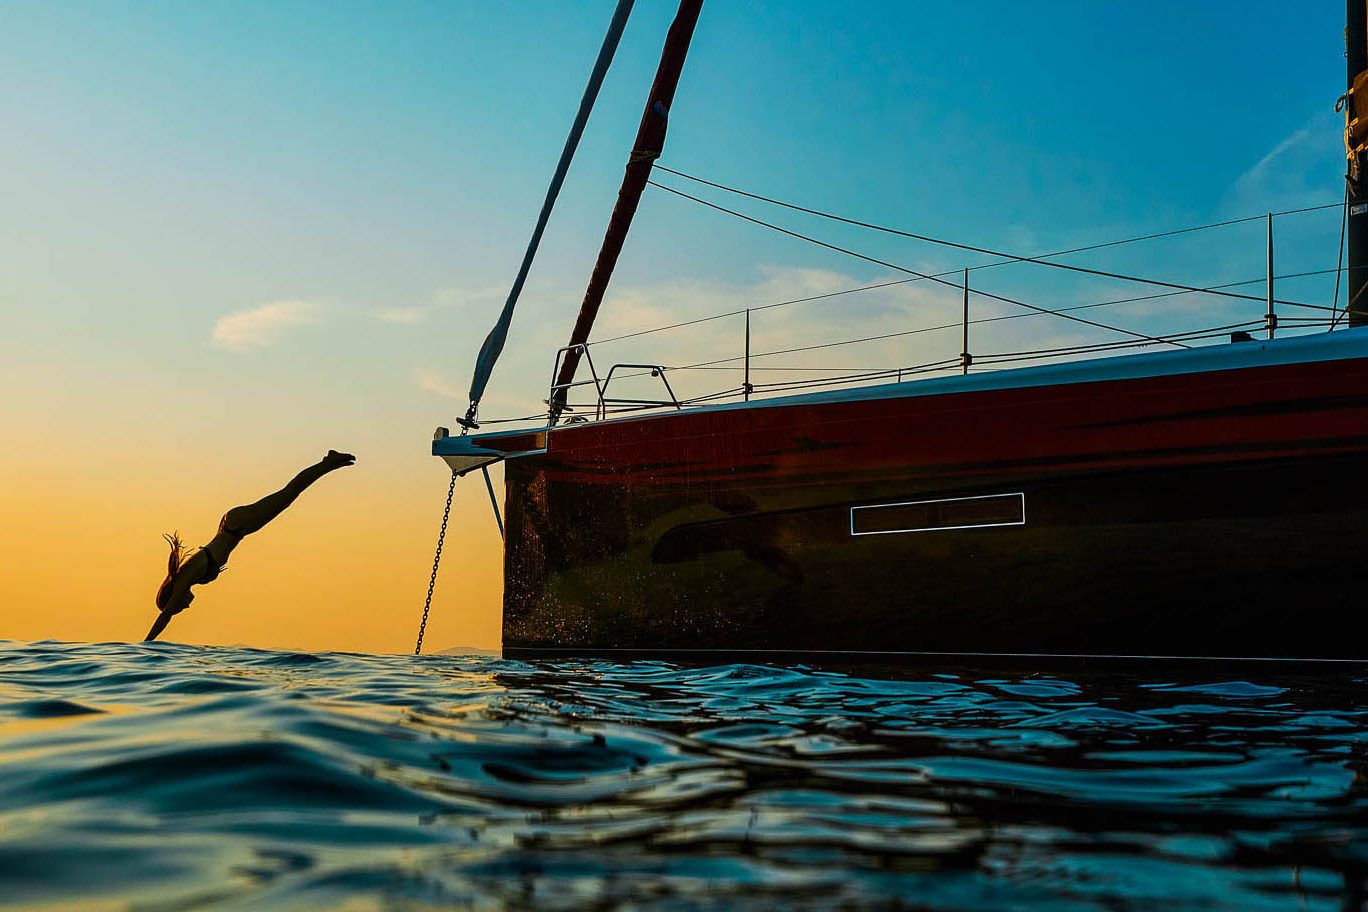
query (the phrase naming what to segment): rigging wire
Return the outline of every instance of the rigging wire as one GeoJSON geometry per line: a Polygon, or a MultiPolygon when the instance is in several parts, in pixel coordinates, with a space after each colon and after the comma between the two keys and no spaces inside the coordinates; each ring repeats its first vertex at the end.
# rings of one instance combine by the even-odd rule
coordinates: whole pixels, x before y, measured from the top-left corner
{"type": "MultiPolygon", "coordinates": [[[[922,281],[921,277],[912,277],[801,298],[754,306],[632,332],[586,343],[590,345],[601,345],[691,326],[742,314],[748,309],[753,313],[770,309],[922,281]]],[[[1051,315],[1118,304],[1148,301],[1198,292],[1206,292],[1267,282],[1265,277],[1254,279],[1207,286],[1192,291],[1180,290],[1128,297],[1048,310],[1051,315]]],[[[1332,274],[1343,270],[1331,268],[1276,275],[1274,280],[1280,280],[1332,274]]],[[[1043,315],[1039,313],[1022,313],[975,319],[969,325],[1027,318],[1043,315]]],[[[907,331],[912,334],[958,327],[961,321],[907,331]]],[[[1324,306],[1285,301],[1280,303],[1309,309],[1328,310],[1324,306]]],[[[935,274],[941,276],[962,274],[963,270],[958,269],[935,274]]],[[[968,267],[972,269],[988,267],[968,267]]],[[[623,377],[640,375],[630,374],[623,377]]]]}
{"type": "MultiPolygon", "coordinates": [[[[1077,247],[1036,255],[1033,259],[1044,260],[1063,256],[1263,220],[1267,218],[1266,213],[1077,247]]],[[[908,278],[872,284],[816,295],[756,306],[748,308],[753,312],[820,300],[921,281],[921,275],[908,278]]],[[[632,332],[594,341],[586,344],[600,345],[684,327],[743,314],[747,309],[743,308],[693,319],[632,332]]],[[[1275,217],[1321,211],[1341,204],[1324,204],[1283,210],[1271,213],[1275,217]]],[[[730,191],[731,188],[657,164],[656,169],[696,182],[730,191]]],[[[970,272],[1021,262],[1016,257],[967,267],[970,272]]],[[[1200,291],[1212,291],[1256,282],[1246,282],[1202,287],[1200,291]]],[[[961,274],[962,268],[931,274],[938,278],[961,274]]],[[[1299,302],[1277,301],[1292,306],[1314,307],[1299,302]]],[[[1312,273],[1299,273],[1289,277],[1316,274],[1312,273]]],[[[733,191],[748,196],[743,190],[733,191]]],[[[1338,300],[1338,279],[1335,301],[1338,300]]],[[[1343,225],[1340,244],[1343,245],[1343,225]]]]}
{"type": "MultiPolygon", "coordinates": [[[[669,172],[748,198],[837,222],[932,244],[1006,259],[1004,263],[1029,263],[1099,277],[1192,291],[1196,291],[1197,287],[1161,280],[1095,269],[1064,263],[1058,263],[1042,257],[1020,256],[974,245],[970,245],[870,223],[766,197],[685,175],[679,172],[669,172]]],[[[713,205],[691,195],[652,181],[652,185],[706,205],[713,205]]],[[[1211,292],[1217,295],[1253,301],[1264,301],[1265,298],[1228,292],[1211,292]]],[[[1324,209],[1336,204],[1327,204],[1324,209]]],[[[718,206],[723,211],[731,211],[718,206]]],[[[1296,303],[1277,301],[1276,303],[1296,303]]]]}
{"type": "MultiPolygon", "coordinates": [[[[960,274],[961,268],[926,275],[916,274],[909,278],[878,283],[724,312],[698,318],[626,333],[598,340],[586,344],[601,345],[741,315],[748,310],[752,312],[843,296],[856,293],[960,274]]],[[[1239,218],[1067,249],[1029,258],[1014,257],[968,267],[969,272],[1025,261],[1039,261],[1061,256],[1256,221],[1265,219],[1267,214],[1239,218]]],[[[1256,283],[1262,279],[1248,282],[1242,282],[1200,287],[1174,285],[1179,291],[1157,295],[1122,299],[1115,303],[1152,299],[1176,294],[1201,292],[1218,294],[1221,289],[1256,283]]],[[[789,205],[684,173],[656,163],[658,169],[686,179],[777,205],[789,205]]],[[[1340,204],[1325,204],[1284,210],[1272,213],[1275,217],[1324,210],[1340,204]]],[[[1279,300],[1275,303],[1314,309],[1326,309],[1301,302],[1279,300]]],[[[1277,277],[1284,278],[1320,274],[1320,272],[1304,272],[1277,277]]],[[[1099,306],[1110,302],[1074,308],[1062,308],[1054,313],[1099,306]]],[[[1263,300],[1254,296],[1231,296],[1249,300],[1263,300]]],[[[1335,299],[1337,303],[1339,279],[1337,275],[1335,299]]],[[[655,183],[661,189],[671,189],[655,183]]],[[[705,201],[689,198],[708,205],[705,201]]],[[[1344,239],[1341,231],[1341,245],[1344,239]]],[[[1046,263],[1042,265],[1061,265],[1046,263]]]]}
{"type": "MultiPolygon", "coordinates": [[[[1268,213],[1232,219],[1077,247],[1045,254],[1037,254],[1033,259],[1046,259],[1134,243],[1163,238],[1250,222],[1266,220],[1268,213]]],[[[800,208],[789,204],[701,178],[662,165],[656,162],[656,169],[688,180],[772,204],[800,208]]],[[[1320,211],[1337,207],[1340,203],[1328,203],[1277,211],[1270,213],[1275,217],[1320,211]]],[[[1012,256],[998,263],[982,264],[970,269],[981,269],[1018,262],[1020,258],[1012,256]]],[[[805,210],[821,215],[826,215],[815,210],[805,210]]]]}
{"type": "MultiPolygon", "coordinates": [[[[694,196],[653,181],[647,181],[650,185],[708,207],[775,231],[846,255],[958,289],[960,284],[946,279],[873,257],[799,233],[694,196]]],[[[1181,347],[1189,347],[1177,342],[1170,342],[1158,337],[1094,321],[1064,313],[1060,314],[1064,319],[1158,343],[1171,344],[1181,347]]],[[[976,295],[1042,313],[1055,314],[1060,312],[1050,310],[1015,299],[980,290],[974,290],[976,295]]]]}
{"type": "MultiPolygon", "coordinates": [[[[910,278],[894,280],[810,296],[730,311],[672,324],[632,332],[587,343],[591,345],[600,345],[725,318],[744,314],[748,310],[754,312],[801,303],[809,302],[921,281],[923,277],[915,276],[910,278]]],[[[935,274],[938,277],[961,274],[962,270],[957,269],[935,274]]]]}
{"type": "Polygon", "coordinates": [[[1347,231],[1347,220],[1350,196],[1348,187],[1346,182],[1345,196],[1342,206],[1342,221],[1339,239],[1339,252],[1337,257],[1336,278],[1332,309],[1334,315],[1329,328],[1333,331],[1339,320],[1338,301],[1343,271],[1344,250],[1347,231]]]}
{"type": "MultiPolygon", "coordinates": [[[[677,177],[755,200],[847,224],[931,243],[998,257],[998,261],[967,267],[972,271],[1025,262],[1107,278],[1151,284],[1174,290],[1148,295],[1136,296],[1055,309],[1044,308],[984,291],[973,292],[981,297],[1028,309],[1030,313],[1008,314],[969,321],[978,324],[1046,315],[1060,316],[1086,325],[1131,336],[1141,342],[1100,343],[1068,351],[1082,351],[1160,343],[1186,347],[1182,341],[1209,337],[1192,333],[1152,336],[1099,322],[1071,316],[1073,311],[1188,294],[1206,294],[1259,302],[1265,298],[1223,290],[1258,283],[1261,279],[1199,287],[1051,262],[1051,258],[1267,219],[1267,215],[1250,216],[1066,249],[1036,256],[1021,256],[904,231],[844,217],[755,194],[657,164],[657,168],[677,177]]],[[[746,313],[833,298],[925,280],[959,288],[959,283],[944,280],[946,276],[961,275],[961,269],[924,273],[816,239],[694,196],[651,180],[648,184],[707,207],[778,232],[844,254],[905,273],[910,277],[729,311],[614,336],[590,344],[601,345],[695,325],[746,313]]],[[[803,352],[955,328],[962,324],[958,322],[846,340],[752,354],[751,359],[803,352]]],[[[1286,274],[1277,279],[1336,273],[1336,289],[1331,307],[1278,299],[1277,304],[1331,312],[1335,316],[1328,324],[1333,329],[1340,316],[1338,297],[1342,269],[1342,251],[1337,268],[1286,274]]],[[[732,357],[666,368],[670,370],[719,370],[743,357],[732,357]]],[[[1344,203],[1335,203],[1281,210],[1273,216],[1290,215],[1331,209],[1344,203]]],[[[828,378],[756,385],[761,388],[833,382],[828,378]]],[[[495,419],[489,423],[509,423],[540,418],[540,414],[513,419],[495,419]]],[[[1286,318],[1306,324],[1325,323],[1313,317],[1286,318]]],[[[725,391],[698,399],[705,402],[735,391],[725,391]]],[[[759,370],[820,370],[815,368],[755,368],[759,370]]],[[[907,374],[917,368],[888,369],[888,373],[907,374]]],[[[1021,352],[1018,360],[1041,355],[1021,352]]],[[[1223,329],[1202,332],[1221,334],[1223,329]]],[[[849,377],[868,377],[868,372],[849,377]]]]}
{"type": "MultiPolygon", "coordinates": [[[[773,355],[797,353],[818,349],[925,333],[959,328],[963,325],[962,321],[947,323],[890,333],[795,348],[756,353],[750,355],[752,360],[773,355]]],[[[1170,291],[1150,295],[1136,296],[1078,305],[1047,311],[1051,315],[1118,304],[1140,302],[1187,294],[1185,291],[1170,291]]],[[[1042,315],[1034,313],[1016,313],[980,318],[969,321],[969,326],[1029,318],[1042,315]]],[[[734,356],[727,358],[668,368],[672,370],[699,369],[742,360],[745,356],[734,356]]],[[[1275,276],[1275,280],[1330,274],[1337,270],[1331,269],[1322,269],[1275,276]]],[[[1266,277],[1239,282],[1227,283],[1212,288],[1234,287],[1265,282],[1266,277]]],[[[1263,325],[1263,321],[1251,321],[1257,325],[1263,325]]],[[[1288,317],[1286,319],[1295,320],[1300,318],[1288,317]]]]}
{"type": "MultiPolygon", "coordinates": [[[[880,341],[928,332],[960,327],[962,323],[955,323],[869,336],[751,354],[751,359],[788,354],[795,354],[867,342],[880,341]]],[[[1094,343],[1105,346],[1148,345],[1158,343],[1180,344],[1174,340],[1184,339],[1189,333],[1175,333],[1168,337],[1152,339],[1128,340],[1124,342],[1094,343]]],[[[744,356],[733,356],[726,358],[667,368],[674,371],[703,369],[744,360],[744,356]]],[[[970,323],[985,323],[1031,316],[1032,314],[1008,315],[974,321],[970,323]]],[[[1252,325],[1265,325],[1260,321],[1251,321],[1252,325]]],[[[1101,306],[1095,303],[1077,308],[1101,306]]],[[[951,359],[957,366],[960,362],[960,358],[951,359]]],[[[1190,332],[1205,332],[1205,329],[1190,332]]]]}

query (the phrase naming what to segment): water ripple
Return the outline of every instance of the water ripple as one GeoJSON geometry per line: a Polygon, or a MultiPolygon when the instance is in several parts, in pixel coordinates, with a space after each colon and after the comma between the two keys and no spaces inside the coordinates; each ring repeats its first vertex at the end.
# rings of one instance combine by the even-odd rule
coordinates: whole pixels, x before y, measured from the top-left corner
{"type": "Polygon", "coordinates": [[[5,643],[0,655],[0,908],[272,909],[359,908],[830,909],[1361,909],[1368,894],[1368,708],[1361,669],[1308,673],[1264,667],[1239,679],[1139,666],[1092,673],[1017,675],[978,669],[858,669],[583,661],[524,663],[484,657],[385,657],[114,644],[5,643]]]}

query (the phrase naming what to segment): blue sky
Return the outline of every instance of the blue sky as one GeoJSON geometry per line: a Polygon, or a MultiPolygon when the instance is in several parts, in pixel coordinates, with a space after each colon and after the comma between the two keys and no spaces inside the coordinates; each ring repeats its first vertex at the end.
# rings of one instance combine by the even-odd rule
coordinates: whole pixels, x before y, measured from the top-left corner
{"type": "MultiPolygon", "coordinates": [[[[204,350],[220,318],[274,302],[303,302],[273,335],[301,346],[286,363],[254,349],[253,373],[282,383],[312,380],[340,359],[372,388],[425,370],[458,388],[518,259],[612,3],[103,3],[13,4],[1,42],[4,209],[0,233],[10,357],[24,358],[47,346],[121,369],[233,373],[232,353],[204,350]]],[[[1027,253],[1337,198],[1341,157],[1333,101],[1343,87],[1341,6],[1333,3],[713,3],[705,8],[676,105],[665,163],[750,189],[913,230],[1027,253]]],[[[636,9],[537,264],[512,341],[514,378],[495,385],[534,399],[553,344],[567,329],[599,240],[672,4],[643,0],[636,9]]],[[[683,317],[705,312],[716,291],[727,304],[768,289],[773,270],[818,269],[862,283],[888,274],[648,190],[613,291],[685,300],[683,317]]],[[[1253,278],[1263,270],[1258,225],[1184,243],[1129,248],[1080,261],[1193,282],[1253,278]]],[[[916,268],[964,266],[974,258],[786,216],[784,223],[916,268]]],[[[1333,212],[1279,223],[1280,263],[1328,268],[1338,227],[1333,212]]],[[[992,286],[1051,304],[1095,289],[1061,287],[1054,277],[1016,272],[992,286]]]]}
{"type": "MultiPolygon", "coordinates": [[[[68,490],[76,478],[148,506],[140,526],[116,532],[155,544],[187,498],[202,497],[209,522],[240,476],[342,444],[362,454],[357,508],[428,532],[430,503],[397,495],[397,484],[443,486],[443,467],[425,453],[431,428],[462,411],[473,358],[509,285],[612,9],[612,2],[37,2],[9,2],[0,36],[0,347],[8,418],[21,443],[0,458],[0,482],[30,494],[68,490]],[[97,459],[70,440],[104,440],[97,459]]],[[[915,231],[1028,253],[1340,199],[1343,149],[1333,103],[1344,87],[1342,3],[1317,2],[707,2],[677,97],[664,164],[748,189],[915,231]]],[[[891,278],[890,271],[816,249],[648,190],[604,309],[599,335],[891,278]]],[[[639,0],[550,227],[486,405],[486,416],[526,412],[544,396],[554,350],[569,335],[673,9],[663,0],[639,0]]],[[[957,312],[955,293],[907,285],[894,291],[765,312],[755,322],[757,350],[911,328],[957,312]]],[[[1079,257],[1077,262],[1197,284],[1257,278],[1264,272],[1261,224],[1079,257]]],[[[955,268],[980,259],[745,205],[748,211],[916,269],[955,268]]],[[[1135,288],[1013,267],[974,276],[985,287],[1051,307],[1136,292],[1135,288]]],[[[1333,211],[1279,220],[1279,272],[1333,267],[1339,216],[1333,211]]],[[[603,355],[673,364],[739,351],[740,324],[732,319],[603,355]]],[[[1259,304],[1173,301],[1109,311],[1110,319],[1154,328],[1258,316],[1259,304]]],[[[892,366],[958,350],[958,338],[915,337],[862,350],[832,349],[806,364],[892,366]]],[[[975,335],[977,352],[1096,338],[1068,325],[1023,320],[975,335]]],[[[1323,277],[1285,284],[1284,293],[1328,304],[1333,280],[1323,277]]],[[[698,374],[695,392],[737,379],[698,374]]],[[[55,542],[74,516],[53,514],[55,542]]]]}

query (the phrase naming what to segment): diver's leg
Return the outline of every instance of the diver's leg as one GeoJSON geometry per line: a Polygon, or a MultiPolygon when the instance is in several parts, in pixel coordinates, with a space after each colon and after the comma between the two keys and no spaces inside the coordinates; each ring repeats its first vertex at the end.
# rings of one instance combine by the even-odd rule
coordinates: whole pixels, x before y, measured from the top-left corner
{"type": "Polygon", "coordinates": [[[221,527],[243,536],[257,531],[276,517],[295,501],[302,492],[319,479],[330,472],[353,463],[355,457],[331,451],[319,462],[305,468],[280,490],[266,496],[252,504],[233,508],[225,514],[221,527]]]}
{"type": "Polygon", "coordinates": [[[257,531],[276,517],[292,504],[303,491],[325,473],[316,465],[303,470],[283,488],[264,497],[249,505],[236,507],[228,511],[223,518],[222,527],[243,536],[257,531]]]}

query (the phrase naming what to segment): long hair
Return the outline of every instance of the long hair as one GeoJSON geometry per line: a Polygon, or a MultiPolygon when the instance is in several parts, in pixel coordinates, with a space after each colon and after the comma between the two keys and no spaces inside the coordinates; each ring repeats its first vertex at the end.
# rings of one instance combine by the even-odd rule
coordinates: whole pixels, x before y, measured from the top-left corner
{"type": "Polygon", "coordinates": [[[156,606],[160,610],[164,610],[170,595],[174,581],[180,570],[185,557],[185,548],[176,531],[168,534],[163,534],[164,539],[170,547],[168,558],[166,577],[159,587],[155,599],[156,606]]]}

